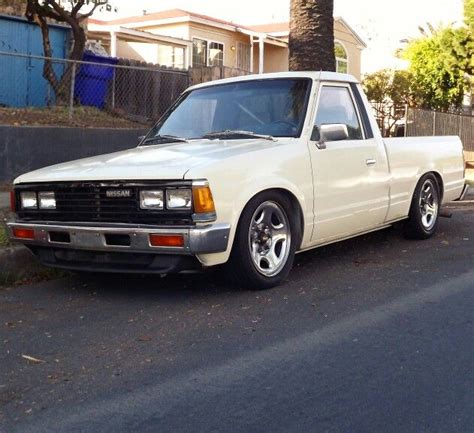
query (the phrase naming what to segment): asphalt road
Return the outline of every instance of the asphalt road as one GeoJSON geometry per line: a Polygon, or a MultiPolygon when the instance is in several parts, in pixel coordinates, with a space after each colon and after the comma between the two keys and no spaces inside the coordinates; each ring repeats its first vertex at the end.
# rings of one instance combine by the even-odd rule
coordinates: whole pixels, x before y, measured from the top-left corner
{"type": "Polygon", "coordinates": [[[0,429],[1,433],[138,432],[245,432],[474,432],[474,205],[464,204],[455,209],[453,219],[441,219],[438,235],[426,242],[405,241],[394,228],[299,255],[287,283],[267,292],[240,291],[229,287],[217,273],[159,278],[73,276],[65,279],[10,288],[0,292],[0,429]],[[25,359],[22,355],[37,358],[37,362],[25,359]]]}

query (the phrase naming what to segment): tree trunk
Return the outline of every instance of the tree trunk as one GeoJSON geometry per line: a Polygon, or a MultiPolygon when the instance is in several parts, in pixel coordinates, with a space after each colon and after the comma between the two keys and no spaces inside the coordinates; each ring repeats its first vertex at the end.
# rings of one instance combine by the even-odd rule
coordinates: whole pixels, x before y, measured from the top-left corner
{"type": "MultiPolygon", "coordinates": [[[[68,60],[82,60],[86,39],[85,31],[81,24],[82,19],[76,16],[76,12],[67,12],[57,3],[52,2],[44,5],[37,0],[28,0],[25,15],[30,22],[35,22],[40,28],[42,33],[43,47],[45,57],[43,71],[43,76],[50,84],[55,94],[55,105],[66,105],[70,103],[73,67],[71,62],[65,62],[61,61],[57,62],[50,60],[53,56],[49,33],[48,19],[53,18],[70,25],[73,35],[73,44],[69,53],[68,60]],[[63,65],[63,68],[57,67],[53,67],[63,65]]],[[[86,0],[79,0],[76,4],[75,8],[80,9],[86,0]]],[[[96,5],[100,3],[97,0],[96,5]]]]}
{"type": "MultiPolygon", "coordinates": [[[[70,62],[65,63],[64,71],[59,81],[58,90],[56,93],[56,105],[66,105],[70,103],[70,97],[72,82],[73,63],[70,62]]],[[[71,50],[69,54],[69,60],[82,60],[85,46],[86,38],[84,29],[78,24],[71,24],[74,42],[71,50]]],[[[78,64],[76,68],[76,74],[79,68],[78,64]]]]}
{"type": "Polygon", "coordinates": [[[291,14],[290,23],[289,46],[289,69],[292,71],[306,71],[310,70],[315,71],[336,71],[336,66],[334,48],[334,35],[333,0],[291,0],[290,12],[291,14]]]}

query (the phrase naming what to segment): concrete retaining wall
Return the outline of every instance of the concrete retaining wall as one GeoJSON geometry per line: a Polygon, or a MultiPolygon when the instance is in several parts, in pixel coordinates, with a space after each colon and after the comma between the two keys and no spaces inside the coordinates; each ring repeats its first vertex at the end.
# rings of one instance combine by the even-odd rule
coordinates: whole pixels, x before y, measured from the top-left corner
{"type": "Polygon", "coordinates": [[[0,126],[0,182],[10,182],[19,175],[42,167],[81,158],[133,148],[138,144],[138,137],[145,134],[146,130],[136,129],[82,128],[52,127],[30,127],[0,126]]]}

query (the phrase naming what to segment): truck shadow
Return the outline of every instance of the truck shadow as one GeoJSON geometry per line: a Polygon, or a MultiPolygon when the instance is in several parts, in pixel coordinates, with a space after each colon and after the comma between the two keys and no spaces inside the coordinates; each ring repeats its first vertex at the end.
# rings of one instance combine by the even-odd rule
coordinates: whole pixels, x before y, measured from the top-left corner
{"type": "MultiPolygon", "coordinates": [[[[228,279],[224,267],[218,267],[201,273],[187,274],[171,274],[166,276],[154,275],[86,273],[76,273],[71,277],[78,287],[87,287],[115,297],[135,297],[148,296],[163,298],[184,295],[193,297],[214,294],[252,292],[244,287],[238,287],[228,279]]],[[[307,280],[311,274],[318,275],[337,272],[339,276],[352,273],[354,266],[372,265],[383,262],[385,255],[390,254],[402,243],[411,244],[400,236],[400,230],[396,228],[390,228],[384,230],[301,253],[296,255],[294,266],[287,280],[280,287],[273,290],[295,285],[307,280]]]]}
{"type": "Polygon", "coordinates": [[[148,302],[173,302],[183,299],[212,297],[217,298],[228,295],[235,296],[252,296],[256,293],[266,294],[291,292],[291,290],[320,283],[329,289],[336,286],[352,285],[353,280],[382,281],[389,275],[394,275],[401,272],[437,272],[436,265],[433,260],[422,253],[429,249],[436,251],[441,243],[449,244],[446,239],[450,239],[461,231],[463,224],[455,224],[451,221],[440,221],[438,232],[433,238],[425,241],[412,241],[404,239],[400,225],[308,251],[296,255],[294,266],[288,278],[279,286],[269,291],[257,292],[237,286],[230,282],[223,267],[209,270],[202,273],[169,275],[162,277],[158,275],[100,274],[87,273],[75,274],[69,279],[74,285],[87,291],[94,291],[104,296],[117,299],[124,298],[129,300],[145,298],[148,302]],[[422,271],[414,269],[415,263],[422,271]]]}

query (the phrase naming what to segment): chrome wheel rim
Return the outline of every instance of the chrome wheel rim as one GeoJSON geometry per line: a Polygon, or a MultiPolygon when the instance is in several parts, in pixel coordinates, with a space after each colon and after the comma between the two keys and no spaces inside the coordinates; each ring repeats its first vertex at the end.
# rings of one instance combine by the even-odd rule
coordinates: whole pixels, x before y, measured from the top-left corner
{"type": "Polygon", "coordinates": [[[421,220],[423,227],[427,230],[432,229],[435,224],[437,219],[439,206],[438,201],[438,193],[436,188],[432,180],[428,179],[423,183],[420,196],[419,205],[421,213],[421,220]]]}
{"type": "Polygon", "coordinates": [[[276,275],[282,270],[286,263],[290,252],[291,234],[289,220],[285,212],[277,203],[270,201],[266,201],[258,206],[253,215],[250,223],[248,245],[249,243],[249,251],[254,265],[258,272],[267,277],[271,277],[276,275]]]}

